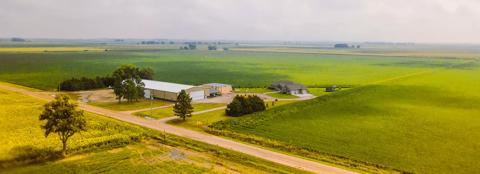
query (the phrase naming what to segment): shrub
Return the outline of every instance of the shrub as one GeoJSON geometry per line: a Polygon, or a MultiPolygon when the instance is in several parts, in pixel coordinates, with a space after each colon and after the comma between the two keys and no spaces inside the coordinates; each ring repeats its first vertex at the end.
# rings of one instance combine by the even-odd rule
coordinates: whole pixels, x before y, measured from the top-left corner
{"type": "Polygon", "coordinates": [[[253,113],[255,112],[267,110],[264,102],[262,99],[255,95],[252,96],[246,96],[248,97],[242,96],[236,96],[231,103],[227,105],[226,114],[230,116],[235,116],[235,117],[253,113]]]}

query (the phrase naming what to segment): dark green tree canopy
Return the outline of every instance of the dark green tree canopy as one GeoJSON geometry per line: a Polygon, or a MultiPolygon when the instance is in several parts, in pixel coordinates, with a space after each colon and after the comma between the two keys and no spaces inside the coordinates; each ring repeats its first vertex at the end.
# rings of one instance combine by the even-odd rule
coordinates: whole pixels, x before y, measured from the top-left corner
{"type": "Polygon", "coordinates": [[[251,96],[243,96],[237,95],[230,104],[227,105],[226,114],[230,116],[240,116],[253,113],[255,112],[267,110],[264,102],[262,99],[255,95],[251,96]]]}
{"type": "Polygon", "coordinates": [[[56,133],[59,137],[62,142],[63,146],[62,151],[64,155],[66,151],[67,143],[68,139],[76,133],[82,131],[86,131],[86,121],[82,111],[76,109],[77,104],[72,101],[68,96],[64,95],[59,95],[55,97],[55,100],[44,105],[44,109],[39,118],[41,121],[46,120],[45,124],[41,126],[45,131],[45,137],[48,137],[52,133],[56,133]]]}
{"type": "Polygon", "coordinates": [[[153,70],[149,68],[140,69],[134,65],[121,65],[118,69],[114,71],[112,76],[114,79],[114,83],[113,88],[116,96],[120,103],[122,99],[127,99],[128,102],[135,101],[143,97],[144,93],[144,84],[141,80],[143,79],[141,78],[150,79],[153,77],[153,70]]]}
{"type": "Polygon", "coordinates": [[[174,112],[176,116],[178,116],[184,120],[187,118],[185,117],[190,117],[192,116],[193,108],[191,104],[192,99],[189,95],[185,90],[182,90],[177,97],[177,101],[175,103],[174,108],[174,112]]]}

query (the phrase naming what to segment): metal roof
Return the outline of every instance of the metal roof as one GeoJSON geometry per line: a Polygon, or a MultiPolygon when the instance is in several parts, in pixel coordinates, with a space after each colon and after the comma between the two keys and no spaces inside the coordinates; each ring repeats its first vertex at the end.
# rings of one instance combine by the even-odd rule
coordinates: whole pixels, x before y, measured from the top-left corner
{"type": "Polygon", "coordinates": [[[204,85],[209,85],[215,87],[222,87],[227,86],[227,84],[215,83],[209,83],[204,85]]]}
{"type": "Polygon", "coordinates": [[[165,82],[150,80],[148,80],[142,79],[142,81],[145,85],[144,89],[150,89],[163,91],[179,93],[182,89],[183,90],[189,89],[195,87],[195,86],[181,84],[165,82]]]}

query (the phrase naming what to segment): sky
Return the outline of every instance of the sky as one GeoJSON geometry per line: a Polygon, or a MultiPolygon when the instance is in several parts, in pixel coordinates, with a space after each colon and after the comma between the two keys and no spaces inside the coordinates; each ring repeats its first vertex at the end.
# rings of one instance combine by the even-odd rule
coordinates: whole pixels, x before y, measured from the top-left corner
{"type": "Polygon", "coordinates": [[[390,42],[447,43],[480,43],[480,0],[0,0],[0,37],[89,39],[94,38],[137,38],[141,39],[154,38],[177,39],[222,40],[266,40],[289,41],[343,41],[360,42],[367,41],[390,42]]]}

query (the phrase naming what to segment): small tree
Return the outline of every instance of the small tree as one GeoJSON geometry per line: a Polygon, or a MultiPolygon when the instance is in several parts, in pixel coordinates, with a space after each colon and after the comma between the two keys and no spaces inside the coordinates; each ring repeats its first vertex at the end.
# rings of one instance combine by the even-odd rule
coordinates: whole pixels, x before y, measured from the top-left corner
{"type": "Polygon", "coordinates": [[[182,90],[179,94],[175,103],[174,108],[174,112],[176,116],[178,116],[184,120],[187,118],[185,117],[191,117],[193,110],[193,108],[191,104],[192,98],[187,94],[185,90],[182,90]]]}
{"type": "Polygon", "coordinates": [[[67,143],[68,139],[76,133],[82,131],[86,131],[86,121],[82,112],[84,111],[76,110],[77,104],[73,102],[68,96],[64,95],[59,95],[55,97],[55,100],[44,105],[44,109],[39,118],[41,121],[44,120],[48,121],[40,127],[45,130],[45,138],[52,133],[57,133],[63,145],[62,150],[62,155],[66,155],[67,143]]]}

